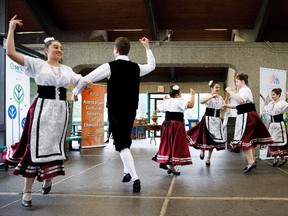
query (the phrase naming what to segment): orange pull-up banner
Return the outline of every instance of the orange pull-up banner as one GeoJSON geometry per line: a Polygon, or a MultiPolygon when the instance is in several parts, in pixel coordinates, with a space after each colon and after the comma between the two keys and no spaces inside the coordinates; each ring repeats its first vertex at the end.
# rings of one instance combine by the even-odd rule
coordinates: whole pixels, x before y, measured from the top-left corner
{"type": "Polygon", "coordinates": [[[96,147],[105,146],[104,143],[104,99],[106,90],[104,85],[96,85],[94,83],[91,89],[82,91],[82,133],[81,131],[82,137],[82,145],[81,143],[82,148],[96,147]]]}

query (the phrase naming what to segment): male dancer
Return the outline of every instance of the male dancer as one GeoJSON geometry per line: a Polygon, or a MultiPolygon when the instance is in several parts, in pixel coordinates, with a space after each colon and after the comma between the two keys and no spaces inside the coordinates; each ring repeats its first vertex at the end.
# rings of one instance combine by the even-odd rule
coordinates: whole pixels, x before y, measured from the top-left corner
{"type": "Polygon", "coordinates": [[[130,48],[130,43],[128,39],[123,37],[120,37],[115,40],[114,52],[115,60],[111,62],[103,64],[84,77],[76,86],[73,92],[76,96],[87,84],[84,80],[89,80],[93,82],[107,78],[107,102],[109,125],[109,129],[111,130],[114,142],[115,148],[119,153],[124,167],[124,175],[122,181],[124,183],[129,182],[132,178],[133,184],[133,192],[138,193],[141,189],[141,184],[135,169],[134,162],[130,149],[132,142],[130,135],[138,107],[139,95],[140,77],[145,75],[154,70],[156,65],[154,56],[149,46],[149,41],[146,37],[138,40],[142,43],[146,50],[147,60],[147,64],[137,64],[129,60],[128,55],[130,48]]]}

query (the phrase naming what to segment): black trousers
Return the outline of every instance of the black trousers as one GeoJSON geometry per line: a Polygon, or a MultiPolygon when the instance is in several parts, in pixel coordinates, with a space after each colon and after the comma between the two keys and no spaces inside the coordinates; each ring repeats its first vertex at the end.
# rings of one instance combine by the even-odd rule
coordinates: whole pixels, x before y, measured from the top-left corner
{"type": "Polygon", "coordinates": [[[136,110],[129,110],[115,109],[117,110],[108,109],[109,129],[111,132],[113,136],[114,146],[115,144],[115,150],[120,152],[122,150],[126,148],[130,148],[132,143],[131,137],[131,133],[133,125],[136,115],[136,110]]]}

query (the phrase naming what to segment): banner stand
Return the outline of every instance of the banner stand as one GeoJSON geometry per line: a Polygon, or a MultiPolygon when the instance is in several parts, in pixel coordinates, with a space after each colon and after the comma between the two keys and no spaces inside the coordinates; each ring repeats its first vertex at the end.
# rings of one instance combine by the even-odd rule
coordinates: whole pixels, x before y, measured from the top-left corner
{"type": "Polygon", "coordinates": [[[101,147],[105,147],[104,140],[104,108],[105,110],[104,102],[106,87],[105,85],[99,85],[93,84],[92,88],[88,90],[82,90],[82,118],[81,133],[82,139],[81,144],[81,148],[101,147]]]}

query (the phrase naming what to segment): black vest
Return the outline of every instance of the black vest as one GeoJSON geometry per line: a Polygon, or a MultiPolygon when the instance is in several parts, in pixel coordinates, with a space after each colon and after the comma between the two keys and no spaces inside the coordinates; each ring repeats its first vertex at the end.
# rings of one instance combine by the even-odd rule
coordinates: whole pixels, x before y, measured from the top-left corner
{"type": "Polygon", "coordinates": [[[140,70],[139,65],[130,61],[120,60],[121,59],[110,62],[109,63],[111,71],[111,75],[109,79],[107,79],[107,108],[112,110],[116,109],[119,110],[137,110],[138,106],[139,95],[140,77],[140,70]]]}

